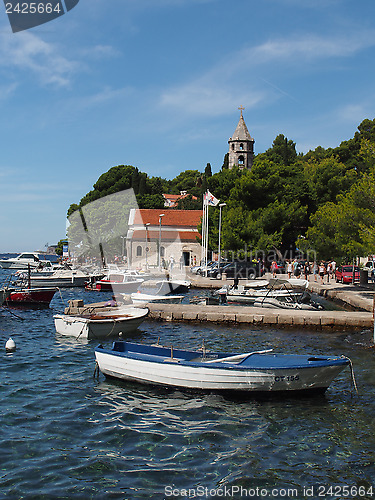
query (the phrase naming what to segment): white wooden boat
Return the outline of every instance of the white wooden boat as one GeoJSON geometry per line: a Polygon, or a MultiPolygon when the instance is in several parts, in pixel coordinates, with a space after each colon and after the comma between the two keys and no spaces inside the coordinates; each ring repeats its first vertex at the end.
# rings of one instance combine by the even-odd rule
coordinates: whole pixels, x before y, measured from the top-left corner
{"type": "Polygon", "coordinates": [[[147,308],[124,307],[111,311],[84,313],[73,315],[58,314],[54,316],[55,327],[57,332],[63,335],[73,336],[77,338],[98,339],[102,339],[113,336],[118,336],[120,333],[125,335],[137,329],[147,316],[149,311],[147,308]]]}
{"type": "Polygon", "coordinates": [[[139,292],[133,293],[130,296],[131,300],[134,305],[144,305],[150,303],[168,303],[172,304],[181,303],[184,298],[184,295],[167,295],[151,294],[143,293],[139,292]]]}
{"type": "Polygon", "coordinates": [[[272,354],[272,350],[256,351],[238,354],[230,353],[218,353],[201,351],[191,351],[153,345],[138,344],[115,340],[111,350],[100,345],[94,350],[98,367],[105,376],[145,383],[193,389],[228,391],[245,391],[257,393],[301,392],[324,392],[339,373],[352,362],[345,356],[340,357],[304,355],[272,354]]]}
{"type": "Polygon", "coordinates": [[[28,269],[28,267],[35,268],[44,266],[45,263],[51,261],[44,261],[40,259],[37,253],[33,252],[24,252],[13,258],[0,259],[0,267],[7,269],[28,269]]]}

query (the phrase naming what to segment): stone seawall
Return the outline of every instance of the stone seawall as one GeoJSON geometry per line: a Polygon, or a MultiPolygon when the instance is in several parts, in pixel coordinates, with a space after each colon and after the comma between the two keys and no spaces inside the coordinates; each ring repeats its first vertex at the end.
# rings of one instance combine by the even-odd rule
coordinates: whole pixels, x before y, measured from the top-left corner
{"type": "Polygon", "coordinates": [[[191,304],[155,304],[147,304],[150,310],[149,317],[156,320],[171,321],[206,322],[241,324],[248,324],[274,326],[293,326],[314,328],[318,329],[331,328],[335,328],[340,329],[347,328],[354,329],[373,328],[373,318],[372,313],[368,312],[326,311],[320,311],[269,309],[250,307],[212,305],[214,306],[203,306],[191,304]]]}

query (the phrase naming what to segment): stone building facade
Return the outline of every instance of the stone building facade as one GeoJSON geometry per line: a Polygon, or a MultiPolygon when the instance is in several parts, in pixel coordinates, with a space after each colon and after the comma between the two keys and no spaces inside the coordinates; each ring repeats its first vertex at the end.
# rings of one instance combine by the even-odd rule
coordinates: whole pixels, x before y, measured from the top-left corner
{"type": "Polygon", "coordinates": [[[159,267],[162,261],[169,266],[172,259],[178,267],[190,266],[200,261],[201,255],[200,233],[198,231],[198,226],[201,222],[202,216],[202,210],[154,209],[131,209],[129,219],[129,227],[126,239],[126,253],[129,266],[145,269],[159,267]]]}

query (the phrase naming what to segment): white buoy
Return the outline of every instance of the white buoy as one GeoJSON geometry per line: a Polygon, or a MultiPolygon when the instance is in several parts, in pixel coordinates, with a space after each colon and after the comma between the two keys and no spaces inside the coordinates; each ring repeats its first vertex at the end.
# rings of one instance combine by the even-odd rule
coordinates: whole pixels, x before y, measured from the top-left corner
{"type": "Polygon", "coordinates": [[[16,350],[16,345],[12,338],[9,338],[5,345],[5,348],[7,352],[12,352],[16,350]]]}

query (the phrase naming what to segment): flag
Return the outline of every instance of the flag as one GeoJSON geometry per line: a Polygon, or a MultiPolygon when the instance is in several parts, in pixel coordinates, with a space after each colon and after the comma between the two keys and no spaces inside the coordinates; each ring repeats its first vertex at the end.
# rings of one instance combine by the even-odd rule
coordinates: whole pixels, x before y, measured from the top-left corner
{"type": "Polygon", "coordinates": [[[207,190],[207,191],[204,196],[204,205],[218,206],[220,200],[218,199],[207,190]]]}

